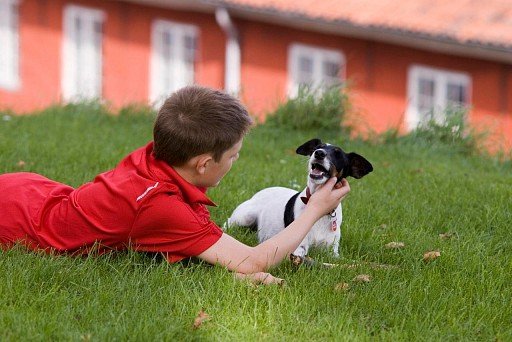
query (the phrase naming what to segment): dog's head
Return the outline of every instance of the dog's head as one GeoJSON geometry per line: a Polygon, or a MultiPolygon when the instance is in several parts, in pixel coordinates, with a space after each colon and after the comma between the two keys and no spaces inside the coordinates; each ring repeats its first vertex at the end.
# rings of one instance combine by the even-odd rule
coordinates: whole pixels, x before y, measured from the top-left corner
{"type": "Polygon", "coordinates": [[[373,166],[363,157],[355,153],[345,153],[340,147],[324,143],[319,139],[313,139],[306,142],[297,148],[296,153],[301,155],[310,156],[309,163],[309,179],[316,184],[322,184],[332,177],[337,177],[338,181],[349,176],[359,179],[366,175],[373,170],[373,166]]]}

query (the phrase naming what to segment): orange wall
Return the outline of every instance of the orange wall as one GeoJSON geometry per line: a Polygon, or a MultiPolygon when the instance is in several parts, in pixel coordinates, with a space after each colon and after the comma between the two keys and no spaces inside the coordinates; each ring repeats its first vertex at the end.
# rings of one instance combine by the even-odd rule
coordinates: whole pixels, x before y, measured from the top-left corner
{"type": "Polygon", "coordinates": [[[472,109],[468,118],[475,129],[490,132],[491,136],[487,143],[492,150],[503,148],[512,149],[512,65],[507,65],[474,59],[433,53],[399,46],[322,34],[281,27],[274,25],[238,20],[237,24],[242,34],[242,78],[243,100],[254,112],[263,117],[286,97],[287,81],[287,55],[289,44],[299,43],[341,50],[346,58],[345,75],[349,85],[351,101],[354,109],[350,121],[357,126],[360,132],[371,131],[382,132],[391,128],[405,130],[404,119],[407,103],[407,83],[409,66],[420,64],[430,67],[468,73],[472,80],[472,109]]]}
{"type": "MultiPolygon", "coordinates": [[[[493,137],[489,140],[490,148],[512,147],[512,65],[438,54],[392,45],[304,31],[234,18],[235,23],[241,35],[242,59],[241,82],[241,99],[254,114],[262,118],[286,98],[287,84],[287,55],[290,44],[299,43],[341,50],[346,58],[345,76],[349,82],[351,99],[354,110],[351,120],[361,131],[372,130],[380,132],[390,128],[402,128],[407,101],[407,74],[409,66],[416,64],[468,73],[472,80],[472,110],[469,118],[474,127],[493,130],[493,137]]],[[[101,9],[106,13],[103,48],[103,97],[115,107],[148,100],[151,23],[153,19],[160,18],[195,25],[200,29],[196,75],[197,83],[223,89],[224,74],[225,35],[216,23],[213,14],[186,12],[142,6],[119,1],[81,0],[74,1],[58,0],[22,0],[20,4],[20,63],[21,89],[14,91],[0,90],[0,109],[8,108],[18,112],[32,111],[60,101],[62,15],[64,6],[70,3],[101,9]]]]}
{"type": "Polygon", "coordinates": [[[223,88],[224,68],[224,34],[216,23],[213,15],[171,11],[114,1],[80,1],[48,0],[44,1],[24,0],[20,3],[20,67],[21,89],[14,91],[0,90],[0,109],[10,109],[16,112],[29,112],[61,101],[61,53],[63,10],[64,6],[70,3],[103,10],[106,14],[103,41],[103,82],[102,97],[115,107],[131,103],[148,102],[149,82],[151,23],[153,19],[159,18],[196,25],[201,30],[197,64],[196,82],[218,88],[223,88]]]}

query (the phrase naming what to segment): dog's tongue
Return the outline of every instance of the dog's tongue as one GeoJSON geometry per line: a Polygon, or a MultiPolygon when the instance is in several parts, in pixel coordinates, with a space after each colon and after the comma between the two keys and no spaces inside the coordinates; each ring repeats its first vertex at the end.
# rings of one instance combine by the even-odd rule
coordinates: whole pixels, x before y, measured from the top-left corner
{"type": "Polygon", "coordinates": [[[322,171],[318,169],[313,169],[312,171],[311,169],[311,174],[314,175],[318,176],[323,174],[323,171],[322,171]]]}

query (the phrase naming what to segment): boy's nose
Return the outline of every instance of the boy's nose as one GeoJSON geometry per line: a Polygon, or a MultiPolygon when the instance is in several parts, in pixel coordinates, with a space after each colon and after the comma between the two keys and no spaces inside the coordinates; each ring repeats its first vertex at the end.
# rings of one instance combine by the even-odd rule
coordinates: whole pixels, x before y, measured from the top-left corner
{"type": "Polygon", "coordinates": [[[315,158],[320,159],[324,159],[326,155],[325,151],[321,150],[316,150],[314,153],[315,158]]]}

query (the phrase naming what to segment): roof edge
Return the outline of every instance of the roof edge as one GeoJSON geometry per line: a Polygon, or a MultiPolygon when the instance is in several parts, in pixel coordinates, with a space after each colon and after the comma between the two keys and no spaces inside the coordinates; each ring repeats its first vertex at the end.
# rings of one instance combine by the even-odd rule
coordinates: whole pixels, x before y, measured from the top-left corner
{"type": "Polygon", "coordinates": [[[451,55],[476,58],[500,62],[512,63],[512,44],[510,47],[483,43],[478,41],[462,42],[448,36],[436,36],[421,32],[403,30],[380,26],[372,26],[372,27],[357,25],[349,21],[342,20],[330,21],[308,17],[300,14],[279,12],[273,9],[250,9],[220,1],[203,0],[211,4],[220,2],[236,17],[304,30],[309,30],[317,32],[370,40],[415,48],[423,50],[440,52],[451,55]]]}
{"type": "Polygon", "coordinates": [[[234,4],[229,1],[221,0],[122,0],[129,2],[172,9],[191,10],[206,13],[213,13],[217,7],[225,7],[235,17],[303,30],[308,30],[321,33],[363,39],[419,49],[427,51],[433,51],[451,55],[481,59],[512,64],[512,45],[506,46],[495,44],[488,44],[478,41],[461,42],[447,35],[443,36],[433,35],[423,32],[403,30],[384,26],[367,26],[359,25],[347,20],[338,20],[330,21],[319,18],[313,18],[299,13],[283,12],[271,7],[262,8],[251,6],[234,4]]]}

